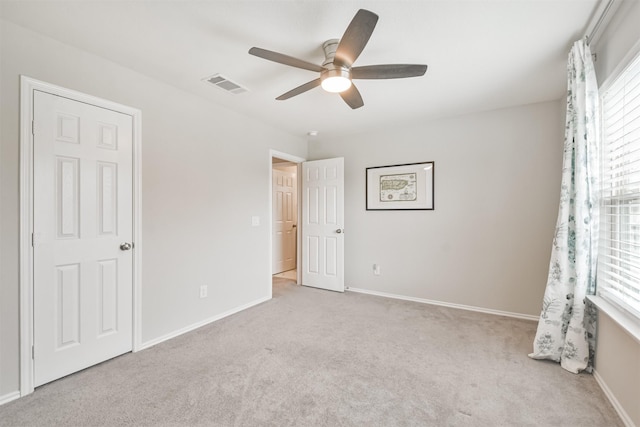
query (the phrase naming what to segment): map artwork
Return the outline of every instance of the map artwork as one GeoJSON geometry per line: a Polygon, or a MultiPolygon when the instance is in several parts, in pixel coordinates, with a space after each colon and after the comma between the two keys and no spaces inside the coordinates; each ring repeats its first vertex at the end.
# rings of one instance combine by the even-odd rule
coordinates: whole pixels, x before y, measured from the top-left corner
{"type": "Polygon", "coordinates": [[[386,175],[380,175],[380,202],[386,202],[409,201],[415,201],[417,198],[417,184],[416,173],[410,173],[406,174],[386,175]]]}

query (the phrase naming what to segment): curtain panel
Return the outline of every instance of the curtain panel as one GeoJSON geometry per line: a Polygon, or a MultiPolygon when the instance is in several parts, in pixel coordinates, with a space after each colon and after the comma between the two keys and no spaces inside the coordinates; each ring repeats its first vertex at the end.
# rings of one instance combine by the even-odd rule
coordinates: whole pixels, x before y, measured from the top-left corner
{"type": "Polygon", "coordinates": [[[529,356],[535,359],[547,359],[558,361],[565,370],[575,373],[585,370],[590,372],[595,348],[596,311],[585,296],[595,294],[595,282],[599,221],[598,208],[599,179],[600,106],[597,83],[590,49],[585,40],[575,42],[568,57],[567,74],[567,106],[560,204],[553,243],[546,288],[533,351],[529,356]]]}

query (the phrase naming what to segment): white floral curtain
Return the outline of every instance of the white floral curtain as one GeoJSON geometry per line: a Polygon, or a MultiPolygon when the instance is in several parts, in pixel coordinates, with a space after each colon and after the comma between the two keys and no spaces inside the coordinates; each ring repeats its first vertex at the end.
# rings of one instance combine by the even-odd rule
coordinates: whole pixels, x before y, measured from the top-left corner
{"type": "Polygon", "coordinates": [[[586,295],[595,294],[595,280],[599,221],[598,216],[598,193],[600,120],[598,88],[590,50],[585,39],[574,43],[568,58],[568,92],[560,205],[553,244],[546,290],[534,345],[534,351],[529,356],[536,359],[548,359],[560,362],[563,368],[575,374],[583,370],[590,371],[594,352],[596,311],[586,299],[586,295]]]}

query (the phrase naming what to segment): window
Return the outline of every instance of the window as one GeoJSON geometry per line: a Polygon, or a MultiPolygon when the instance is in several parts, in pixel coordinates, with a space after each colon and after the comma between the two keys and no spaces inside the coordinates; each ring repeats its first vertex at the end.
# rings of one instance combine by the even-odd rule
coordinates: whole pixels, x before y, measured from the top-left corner
{"type": "Polygon", "coordinates": [[[640,318],[640,54],[631,63],[602,95],[603,129],[601,216],[601,232],[598,265],[597,287],[599,295],[640,318]]]}

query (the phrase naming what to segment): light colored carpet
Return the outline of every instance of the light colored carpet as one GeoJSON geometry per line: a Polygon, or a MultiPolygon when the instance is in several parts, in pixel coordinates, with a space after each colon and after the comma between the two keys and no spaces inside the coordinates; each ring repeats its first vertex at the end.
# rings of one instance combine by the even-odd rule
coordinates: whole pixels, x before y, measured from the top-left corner
{"type": "Polygon", "coordinates": [[[341,294],[297,286],[288,280],[275,278],[273,300],[136,354],[128,354],[36,389],[36,393],[0,407],[0,426],[110,426],[127,425],[180,426],[187,425],[220,426],[623,426],[591,375],[572,375],[553,363],[528,359],[536,325],[532,322],[352,293],[341,294]]]}

